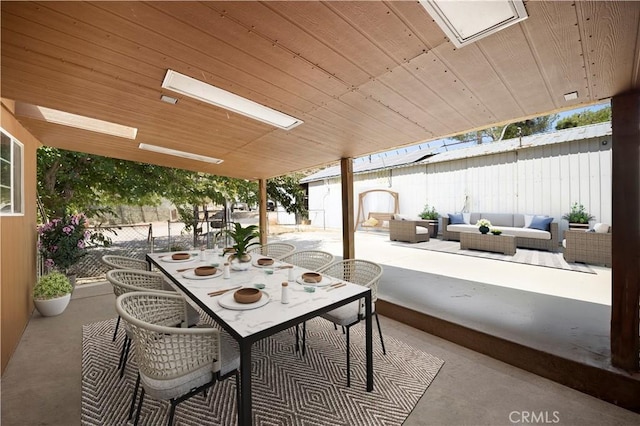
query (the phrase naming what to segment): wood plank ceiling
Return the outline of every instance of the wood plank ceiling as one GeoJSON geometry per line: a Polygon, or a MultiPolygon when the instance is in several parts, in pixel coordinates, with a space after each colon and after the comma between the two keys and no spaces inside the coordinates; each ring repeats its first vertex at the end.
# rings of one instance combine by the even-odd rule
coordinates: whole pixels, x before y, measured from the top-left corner
{"type": "Polygon", "coordinates": [[[248,179],[263,178],[429,140],[491,125],[597,102],[640,87],[640,1],[526,1],[529,19],[458,50],[416,1],[190,2],[1,2],[1,97],[17,101],[17,118],[46,145],[73,150],[248,179]],[[172,69],[302,119],[304,123],[288,132],[160,88],[167,69],[172,69]],[[50,123],[20,115],[22,106],[42,106],[138,128],[134,141],[50,123]],[[224,159],[220,166],[137,149],[140,142],[224,159]],[[175,106],[160,101],[161,93],[179,98],[175,106]],[[577,90],[577,100],[565,102],[563,94],[577,90]]]}

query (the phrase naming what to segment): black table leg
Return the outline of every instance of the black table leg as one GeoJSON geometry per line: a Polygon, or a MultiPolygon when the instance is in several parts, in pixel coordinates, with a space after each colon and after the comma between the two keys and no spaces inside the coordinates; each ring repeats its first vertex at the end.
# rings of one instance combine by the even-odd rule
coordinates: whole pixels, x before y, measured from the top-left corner
{"type": "Polygon", "coordinates": [[[373,314],[372,307],[372,294],[370,290],[365,295],[366,339],[366,363],[367,385],[367,391],[369,392],[373,390],[373,356],[372,333],[372,318],[373,314]]]}
{"type": "Polygon", "coordinates": [[[251,342],[240,342],[240,364],[241,380],[240,389],[242,409],[240,413],[239,424],[241,426],[250,426],[252,423],[252,409],[251,386],[252,377],[251,360],[251,342]]]}

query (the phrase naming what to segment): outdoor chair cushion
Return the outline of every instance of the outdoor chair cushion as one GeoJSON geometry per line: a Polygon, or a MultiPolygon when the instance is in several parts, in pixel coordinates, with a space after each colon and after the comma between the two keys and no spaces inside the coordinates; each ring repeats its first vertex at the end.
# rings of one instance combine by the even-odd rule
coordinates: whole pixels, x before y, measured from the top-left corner
{"type": "MultiPolygon", "coordinates": [[[[360,302],[356,301],[349,304],[342,306],[331,311],[327,313],[321,315],[321,317],[341,326],[347,326],[355,323],[359,320],[358,316],[359,312],[360,302]]],[[[372,313],[375,312],[375,303],[372,302],[372,313]]],[[[363,310],[363,316],[364,314],[364,308],[363,310]]]]}
{"type": "Polygon", "coordinates": [[[452,214],[450,213],[448,214],[449,218],[449,223],[452,224],[465,224],[464,218],[462,213],[456,214],[452,214]]]}

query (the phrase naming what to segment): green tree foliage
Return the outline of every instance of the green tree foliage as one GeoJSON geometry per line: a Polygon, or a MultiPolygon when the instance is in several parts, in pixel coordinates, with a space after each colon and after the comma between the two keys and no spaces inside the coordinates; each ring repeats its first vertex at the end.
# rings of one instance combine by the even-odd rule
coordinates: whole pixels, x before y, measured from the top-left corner
{"type": "Polygon", "coordinates": [[[583,111],[566,117],[558,121],[555,128],[558,130],[575,127],[604,122],[611,120],[611,107],[609,106],[595,111],[589,110],[583,111]]]}
{"type": "MultiPolygon", "coordinates": [[[[527,136],[548,131],[552,129],[552,124],[557,118],[557,114],[550,114],[552,115],[543,116],[519,122],[511,123],[507,125],[504,135],[502,139],[507,139],[516,138],[520,136],[527,136]]],[[[495,126],[455,136],[450,138],[462,143],[475,142],[479,144],[485,142],[491,142],[499,140],[505,126],[495,126]]]]}
{"type": "MultiPolygon", "coordinates": [[[[176,205],[183,221],[190,224],[193,220],[193,206],[211,203],[222,205],[227,201],[241,200],[253,204],[258,202],[258,182],[217,176],[209,174],[128,161],[46,147],[38,149],[38,191],[48,217],[60,217],[76,211],[83,211],[89,217],[96,217],[118,205],[158,205],[164,197],[176,205]]],[[[299,184],[300,175],[291,175],[267,180],[267,192],[269,198],[280,203],[289,213],[301,213],[305,211],[304,192],[299,184]]]]}

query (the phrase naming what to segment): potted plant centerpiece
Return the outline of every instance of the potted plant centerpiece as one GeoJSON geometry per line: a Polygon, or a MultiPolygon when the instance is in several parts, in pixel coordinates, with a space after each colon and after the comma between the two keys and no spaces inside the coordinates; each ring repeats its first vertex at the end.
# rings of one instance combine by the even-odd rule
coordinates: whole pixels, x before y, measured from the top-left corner
{"type": "Polygon", "coordinates": [[[433,206],[431,208],[427,203],[422,211],[419,215],[419,217],[429,222],[431,226],[429,226],[430,232],[430,238],[436,238],[438,233],[438,223],[439,215],[433,206]]]}
{"type": "Polygon", "coordinates": [[[66,308],[70,300],[71,294],[73,289],[69,280],[64,274],[56,271],[48,273],[40,277],[33,290],[33,298],[36,309],[44,316],[53,316],[61,314],[66,308]]]}
{"type": "Polygon", "coordinates": [[[232,268],[236,270],[245,270],[249,268],[251,264],[251,257],[248,252],[248,249],[253,246],[258,245],[259,233],[258,226],[254,225],[250,225],[246,227],[242,227],[241,223],[234,223],[234,228],[221,231],[228,235],[232,239],[234,243],[232,247],[233,251],[228,258],[232,268]]]}
{"type": "Polygon", "coordinates": [[[583,205],[576,202],[572,205],[570,212],[561,217],[569,222],[569,229],[588,229],[590,220],[595,219],[595,217],[588,213],[583,205]]]}

